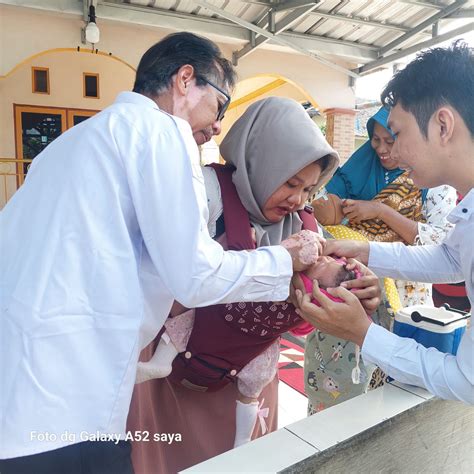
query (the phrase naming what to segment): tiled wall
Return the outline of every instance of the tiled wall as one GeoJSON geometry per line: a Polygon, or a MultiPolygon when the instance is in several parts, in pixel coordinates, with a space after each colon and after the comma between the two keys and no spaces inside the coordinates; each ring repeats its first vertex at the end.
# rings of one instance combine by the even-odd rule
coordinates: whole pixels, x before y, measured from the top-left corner
{"type": "Polygon", "coordinates": [[[234,472],[244,473],[281,472],[287,473],[316,472],[332,473],[337,472],[472,472],[473,463],[472,450],[474,436],[474,413],[472,409],[458,402],[449,402],[436,399],[423,389],[391,382],[382,387],[323,411],[261,438],[183,471],[187,473],[234,472]]]}

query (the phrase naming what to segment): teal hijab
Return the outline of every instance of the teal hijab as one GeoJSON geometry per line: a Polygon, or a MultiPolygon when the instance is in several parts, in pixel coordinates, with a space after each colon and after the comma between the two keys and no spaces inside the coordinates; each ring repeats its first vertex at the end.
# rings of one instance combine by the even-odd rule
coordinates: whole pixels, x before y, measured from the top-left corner
{"type": "MultiPolygon", "coordinates": [[[[392,170],[386,170],[381,164],[380,160],[371,144],[375,122],[379,123],[387,130],[392,133],[388,126],[389,109],[382,107],[368,120],[367,125],[369,140],[360,147],[349,159],[343,166],[338,169],[332,179],[326,186],[327,191],[338,196],[343,199],[371,200],[383,189],[401,175],[404,171],[399,168],[392,170]]],[[[422,190],[422,200],[425,201],[427,190],[422,190]]]]}

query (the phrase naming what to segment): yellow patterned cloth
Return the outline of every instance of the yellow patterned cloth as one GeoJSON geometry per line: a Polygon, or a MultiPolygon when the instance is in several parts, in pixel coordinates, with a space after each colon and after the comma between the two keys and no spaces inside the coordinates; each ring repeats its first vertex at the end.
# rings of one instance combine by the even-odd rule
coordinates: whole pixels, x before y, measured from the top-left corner
{"type": "MultiPolygon", "coordinates": [[[[369,240],[362,234],[344,225],[336,225],[334,226],[325,226],[325,228],[333,237],[337,239],[367,241],[369,240]]],[[[393,279],[389,278],[384,278],[384,287],[388,302],[394,313],[396,313],[402,307],[398,291],[393,279]]]]}
{"type": "MultiPolygon", "coordinates": [[[[372,200],[382,203],[390,207],[406,218],[416,222],[425,222],[422,213],[422,194],[419,188],[415,186],[412,179],[408,177],[408,172],[405,172],[390,183],[375,196],[372,200]]],[[[369,219],[358,223],[351,223],[351,228],[359,232],[370,241],[383,242],[404,242],[403,238],[380,219],[369,219]]]]}

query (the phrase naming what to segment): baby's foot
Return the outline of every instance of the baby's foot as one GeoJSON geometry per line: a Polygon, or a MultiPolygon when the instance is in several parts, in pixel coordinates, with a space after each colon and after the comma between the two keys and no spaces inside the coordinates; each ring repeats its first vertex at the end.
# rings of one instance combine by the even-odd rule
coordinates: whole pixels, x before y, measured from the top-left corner
{"type": "Polygon", "coordinates": [[[167,334],[164,333],[151,359],[147,362],[138,362],[136,378],[136,384],[144,382],[153,379],[166,377],[171,373],[173,361],[178,354],[179,353],[167,334]]]}
{"type": "Polygon", "coordinates": [[[139,362],[137,368],[136,380],[135,383],[138,384],[154,379],[159,378],[164,378],[168,376],[171,372],[172,368],[171,364],[165,365],[157,365],[153,363],[147,362],[139,362]]]}

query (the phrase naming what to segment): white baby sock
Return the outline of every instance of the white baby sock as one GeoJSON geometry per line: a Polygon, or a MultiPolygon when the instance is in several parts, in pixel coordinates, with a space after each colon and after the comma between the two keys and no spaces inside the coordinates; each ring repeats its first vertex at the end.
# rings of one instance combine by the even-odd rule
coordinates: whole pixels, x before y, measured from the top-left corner
{"type": "Polygon", "coordinates": [[[171,341],[166,333],[164,333],[151,359],[147,362],[139,362],[137,367],[136,384],[141,383],[156,378],[163,378],[168,376],[172,370],[172,362],[178,354],[177,349],[171,341]]]}
{"type": "Polygon", "coordinates": [[[234,448],[244,444],[250,441],[257,418],[258,412],[258,401],[246,404],[236,400],[236,431],[235,435],[234,448]]]}

